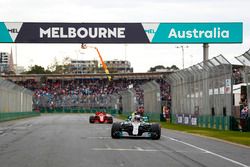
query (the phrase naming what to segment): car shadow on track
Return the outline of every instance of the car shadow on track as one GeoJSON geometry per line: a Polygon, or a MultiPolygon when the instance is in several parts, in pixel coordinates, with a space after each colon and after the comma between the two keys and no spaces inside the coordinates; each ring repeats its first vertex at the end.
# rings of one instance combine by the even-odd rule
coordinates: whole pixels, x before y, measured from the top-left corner
{"type": "Polygon", "coordinates": [[[119,140],[124,139],[137,140],[152,140],[152,138],[151,137],[139,136],[123,136],[119,138],[119,140]]]}

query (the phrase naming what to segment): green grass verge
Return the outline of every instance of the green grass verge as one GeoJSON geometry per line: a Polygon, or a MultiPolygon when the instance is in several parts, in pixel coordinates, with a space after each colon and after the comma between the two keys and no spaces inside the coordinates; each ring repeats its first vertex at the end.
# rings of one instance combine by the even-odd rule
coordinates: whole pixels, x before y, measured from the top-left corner
{"type": "Polygon", "coordinates": [[[173,130],[181,131],[194,134],[211,137],[215,138],[220,139],[231,142],[248,146],[250,146],[250,132],[229,131],[217,130],[216,129],[204,128],[193,126],[189,126],[176,124],[172,124],[164,122],[161,122],[162,127],[165,128],[173,130]]]}
{"type": "MultiPolygon", "coordinates": [[[[177,124],[172,124],[164,122],[160,122],[160,123],[163,129],[164,128],[178,131],[182,131],[187,133],[196,134],[203,136],[206,136],[215,138],[231,142],[244,145],[246,146],[250,146],[250,132],[229,131],[218,130],[209,128],[205,128],[194,126],[181,125],[177,124]]],[[[127,119],[127,116],[121,115],[117,115],[117,118],[120,119],[124,120],[127,119]]]]}
{"type": "Polygon", "coordinates": [[[27,118],[29,117],[40,116],[40,113],[34,112],[0,112],[0,122],[9,121],[19,119],[27,118]]]}

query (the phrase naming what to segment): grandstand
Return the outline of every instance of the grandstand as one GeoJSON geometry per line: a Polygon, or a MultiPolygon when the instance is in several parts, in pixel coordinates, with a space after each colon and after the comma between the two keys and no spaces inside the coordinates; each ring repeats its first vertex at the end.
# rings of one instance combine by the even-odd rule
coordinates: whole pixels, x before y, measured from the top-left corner
{"type": "Polygon", "coordinates": [[[136,106],[143,106],[143,92],[142,85],[149,81],[155,80],[159,83],[161,90],[161,98],[164,103],[170,104],[170,102],[165,102],[171,100],[170,95],[170,85],[163,79],[167,73],[153,72],[155,73],[134,73],[112,74],[112,81],[108,81],[106,74],[70,74],[64,75],[56,74],[18,75],[8,75],[2,76],[6,79],[14,82],[19,85],[34,91],[33,101],[34,103],[34,109],[39,110],[44,112],[49,110],[60,111],[75,109],[79,110],[86,109],[97,109],[102,108],[110,109],[114,108],[118,109],[121,108],[121,102],[117,101],[113,102],[112,97],[114,96],[119,97],[116,99],[121,99],[120,92],[127,90],[129,88],[133,89],[137,93],[135,94],[136,102],[136,106]]]}

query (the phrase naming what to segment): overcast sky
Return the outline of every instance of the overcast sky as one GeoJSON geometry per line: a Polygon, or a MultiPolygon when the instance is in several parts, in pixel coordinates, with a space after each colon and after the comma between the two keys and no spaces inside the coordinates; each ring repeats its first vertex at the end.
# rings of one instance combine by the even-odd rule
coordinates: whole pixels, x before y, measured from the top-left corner
{"type": "MultiPolygon", "coordinates": [[[[179,0],[128,0],[124,1],[114,0],[42,0],[38,1],[34,0],[0,0],[0,21],[5,22],[140,22],[233,22],[243,22],[243,44],[210,44],[209,51],[209,58],[222,54],[232,62],[234,57],[242,54],[250,48],[250,16],[249,12],[250,2],[249,0],[179,0]]],[[[174,64],[181,68],[182,66],[182,54],[181,49],[176,49],[177,44],[129,44],[126,46],[123,44],[90,44],[99,48],[104,60],[111,60],[115,59],[124,60],[129,60],[134,68],[134,72],[145,72],[151,67],[158,65],[170,66],[174,64]]],[[[80,44],[52,44],[48,45],[42,44],[0,44],[0,51],[5,51],[10,52],[12,47],[14,54],[14,60],[16,63],[16,50],[17,52],[17,65],[26,67],[36,64],[46,67],[52,63],[54,59],[61,60],[67,56],[73,59],[98,59],[98,55],[92,50],[80,51],[80,44]]],[[[202,44],[190,44],[185,51],[185,67],[202,62],[202,44]]]]}

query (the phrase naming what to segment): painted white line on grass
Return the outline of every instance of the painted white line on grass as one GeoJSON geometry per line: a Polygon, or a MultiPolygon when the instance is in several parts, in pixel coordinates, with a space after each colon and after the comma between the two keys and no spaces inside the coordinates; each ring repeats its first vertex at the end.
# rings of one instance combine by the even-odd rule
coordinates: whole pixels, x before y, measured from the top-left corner
{"type": "Polygon", "coordinates": [[[237,161],[231,159],[218,154],[204,149],[188,143],[180,140],[178,140],[174,138],[169,137],[164,135],[161,136],[168,139],[169,139],[173,141],[178,142],[183,144],[194,148],[202,151],[215,156],[228,161],[243,167],[249,167],[249,166],[237,161]]]}

